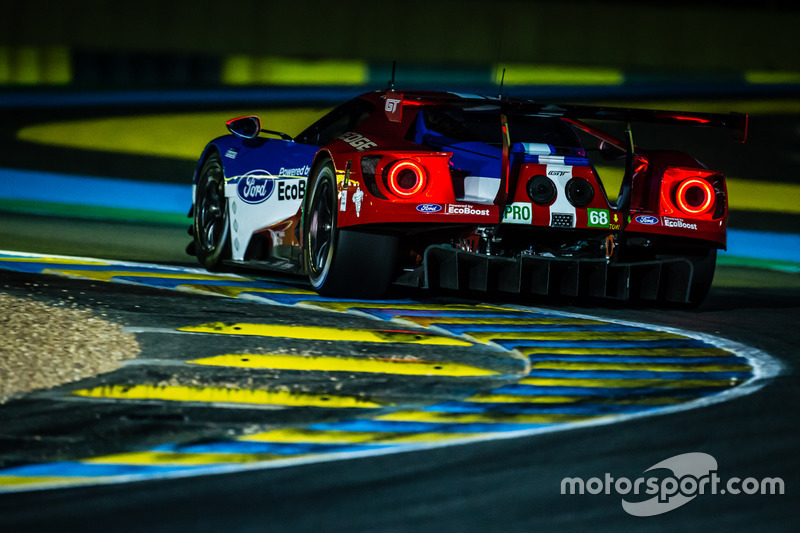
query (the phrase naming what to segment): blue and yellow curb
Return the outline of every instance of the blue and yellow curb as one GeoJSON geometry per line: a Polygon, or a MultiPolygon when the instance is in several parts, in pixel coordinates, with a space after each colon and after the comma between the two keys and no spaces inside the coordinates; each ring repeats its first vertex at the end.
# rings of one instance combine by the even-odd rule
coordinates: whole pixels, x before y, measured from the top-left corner
{"type": "MultiPolygon", "coordinates": [[[[212,274],[199,269],[0,252],[0,269],[65,276],[99,281],[134,283],[143,286],[259,301],[268,305],[285,305],[368,316],[375,319],[375,329],[341,330],[338,336],[323,327],[301,332],[270,324],[203,324],[184,327],[184,334],[226,335],[259,334],[281,338],[322,338],[337,342],[402,342],[406,353],[420,343],[451,345],[491,344],[522,361],[519,374],[487,390],[461,399],[416,406],[403,406],[307,393],[302,397],[271,395],[266,391],[226,390],[205,391],[173,386],[159,389],[128,383],[72,392],[79,401],[159,401],[268,403],[343,408],[348,414],[339,420],[271,430],[212,442],[166,443],[111,455],[50,463],[21,465],[0,470],[0,493],[222,473],[417,450],[584,427],[694,408],[754,391],[780,370],[776,363],[758,351],[712,337],[549,310],[508,305],[453,304],[410,300],[384,301],[356,301],[315,297],[299,286],[229,274],[212,274]],[[406,337],[381,337],[383,331],[402,332],[406,337]],[[408,325],[425,329],[409,336],[408,325]]],[[[419,369],[396,371],[399,360],[372,360],[360,368],[358,362],[342,358],[278,357],[272,354],[221,354],[187,363],[219,365],[234,368],[292,368],[305,371],[400,373],[413,380],[415,375],[485,376],[492,380],[492,373],[454,361],[431,363],[429,374],[419,369]]]]}

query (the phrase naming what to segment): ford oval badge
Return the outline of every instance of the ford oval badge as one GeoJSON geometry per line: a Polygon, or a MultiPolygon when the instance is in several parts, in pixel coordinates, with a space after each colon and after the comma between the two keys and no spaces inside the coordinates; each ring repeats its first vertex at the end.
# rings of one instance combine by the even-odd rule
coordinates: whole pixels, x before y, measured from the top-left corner
{"type": "Polygon", "coordinates": [[[433,213],[438,212],[442,210],[442,206],[438,204],[421,204],[416,207],[416,211],[423,213],[433,213]]]}
{"type": "Polygon", "coordinates": [[[275,183],[273,178],[269,177],[248,175],[241,178],[237,186],[237,194],[243,201],[249,204],[258,204],[267,200],[272,194],[275,188],[275,183]]]}
{"type": "Polygon", "coordinates": [[[659,219],[657,217],[645,215],[640,215],[635,218],[635,221],[641,224],[648,225],[654,225],[659,223],[659,219]]]}

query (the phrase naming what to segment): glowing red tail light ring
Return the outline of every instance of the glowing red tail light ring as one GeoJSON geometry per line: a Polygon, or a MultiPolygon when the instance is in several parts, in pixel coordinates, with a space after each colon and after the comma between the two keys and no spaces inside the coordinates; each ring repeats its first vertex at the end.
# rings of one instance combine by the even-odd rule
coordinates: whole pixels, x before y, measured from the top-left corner
{"type": "Polygon", "coordinates": [[[677,207],[682,211],[690,215],[699,215],[705,213],[713,206],[715,197],[714,189],[709,182],[699,178],[691,178],[680,183],[676,190],[676,199],[677,207]],[[694,186],[702,189],[705,197],[702,203],[698,206],[693,206],[688,203],[686,195],[694,186]]]}
{"type": "Polygon", "coordinates": [[[405,159],[397,162],[390,168],[387,179],[389,190],[394,194],[402,198],[410,198],[418,194],[424,190],[427,184],[427,176],[424,167],[417,162],[409,159],[405,159]],[[400,175],[405,170],[410,170],[415,173],[416,179],[414,184],[411,188],[402,187],[399,182],[400,175]]]}

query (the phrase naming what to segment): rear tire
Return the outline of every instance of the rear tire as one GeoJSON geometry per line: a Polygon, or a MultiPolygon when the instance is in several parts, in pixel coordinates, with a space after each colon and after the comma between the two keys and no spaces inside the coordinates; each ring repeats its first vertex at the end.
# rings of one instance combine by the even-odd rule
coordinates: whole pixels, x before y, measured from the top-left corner
{"type": "Polygon", "coordinates": [[[717,249],[709,249],[702,255],[686,257],[693,264],[693,274],[689,293],[688,306],[693,308],[701,305],[708,293],[712,284],[716,265],[717,249]]]}
{"type": "Polygon", "coordinates": [[[315,166],[308,184],[303,213],[303,253],[304,267],[310,282],[317,292],[325,296],[360,298],[378,298],[384,295],[391,282],[397,254],[397,239],[393,237],[337,228],[337,220],[339,204],[335,171],[330,159],[325,159],[315,166]]]}
{"type": "Polygon", "coordinates": [[[207,158],[200,172],[200,176],[196,185],[196,192],[193,213],[194,252],[198,260],[206,269],[211,271],[216,270],[220,267],[221,261],[230,255],[229,229],[227,204],[224,193],[225,180],[219,154],[214,153],[207,158]]]}

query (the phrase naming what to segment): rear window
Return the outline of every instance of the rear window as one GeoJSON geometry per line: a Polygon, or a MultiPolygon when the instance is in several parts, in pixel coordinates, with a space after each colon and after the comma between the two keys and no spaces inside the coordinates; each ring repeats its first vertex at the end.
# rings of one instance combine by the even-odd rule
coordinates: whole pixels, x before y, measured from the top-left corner
{"type": "MultiPolygon", "coordinates": [[[[496,106],[461,107],[457,106],[436,106],[423,109],[423,119],[427,129],[450,138],[458,142],[476,141],[498,146],[502,146],[502,134],[500,118],[500,109],[496,106]]],[[[520,142],[543,143],[561,147],[581,147],[579,139],[569,126],[557,118],[526,115],[510,115],[507,118],[512,143],[520,142]]]]}

